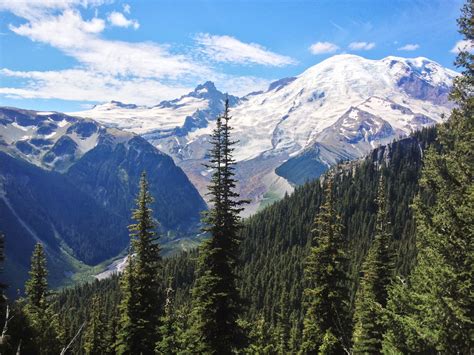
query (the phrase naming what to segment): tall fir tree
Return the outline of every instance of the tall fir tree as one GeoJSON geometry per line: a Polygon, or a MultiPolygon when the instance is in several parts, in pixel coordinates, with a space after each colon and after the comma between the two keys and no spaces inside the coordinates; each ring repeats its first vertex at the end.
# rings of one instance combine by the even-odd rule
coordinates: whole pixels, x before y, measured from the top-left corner
{"type": "Polygon", "coordinates": [[[106,325],[105,340],[106,347],[105,354],[109,355],[113,355],[116,354],[115,348],[116,348],[117,337],[118,327],[118,318],[114,311],[108,320],[106,325]]]}
{"type": "Polygon", "coordinates": [[[153,218],[150,206],[153,200],[149,190],[146,173],[142,173],[140,181],[140,190],[136,201],[137,207],[132,214],[132,218],[137,222],[129,226],[131,234],[131,243],[127,266],[122,281],[122,301],[120,305],[120,320],[117,345],[117,354],[149,354],[153,353],[158,337],[158,330],[163,310],[163,289],[161,279],[162,260],[160,254],[159,238],[156,232],[157,225],[153,218]]]}
{"type": "MultiPolygon", "coordinates": [[[[456,63],[463,71],[462,75],[455,79],[451,97],[457,104],[448,121],[438,129],[438,137],[439,149],[432,148],[424,155],[424,165],[420,184],[421,192],[415,202],[416,228],[417,263],[407,281],[399,281],[390,292],[388,307],[389,327],[384,344],[386,351],[417,352],[470,353],[474,347],[472,333],[474,322],[472,315],[474,310],[473,283],[474,248],[473,244],[474,224],[474,187],[473,180],[474,158],[474,55],[466,50],[459,52],[456,63]]],[[[474,1],[470,0],[463,7],[461,17],[458,21],[460,31],[467,43],[474,41],[474,1]]]]}
{"type": "Polygon", "coordinates": [[[276,332],[277,334],[278,342],[277,344],[278,354],[287,354],[289,351],[290,329],[289,316],[289,295],[284,285],[283,290],[280,298],[279,305],[279,310],[277,316],[276,332]]]}
{"type": "Polygon", "coordinates": [[[343,353],[349,349],[350,326],[349,309],[349,294],[347,270],[348,262],[340,217],[335,209],[333,194],[333,182],[335,176],[328,175],[325,182],[324,195],[325,199],[314,221],[312,245],[306,261],[304,273],[306,286],[304,290],[304,298],[306,306],[306,313],[304,318],[303,339],[301,349],[302,354],[314,354],[318,353],[333,354],[343,353]]]}
{"type": "Polygon", "coordinates": [[[30,278],[25,285],[25,290],[27,298],[27,302],[23,309],[29,326],[33,332],[33,341],[38,354],[46,354],[59,353],[60,349],[60,332],[59,319],[58,315],[53,312],[51,304],[48,301],[48,290],[46,256],[43,247],[41,243],[36,243],[31,260],[31,268],[29,272],[30,278]]]}
{"type": "Polygon", "coordinates": [[[84,348],[85,354],[90,355],[102,355],[106,353],[107,349],[105,334],[105,323],[103,317],[102,305],[99,296],[94,296],[91,303],[90,307],[90,312],[87,323],[87,327],[84,336],[84,348]]]}
{"type": "Polygon", "coordinates": [[[393,265],[394,257],[391,246],[391,237],[390,224],[387,207],[387,196],[385,190],[385,181],[382,170],[380,173],[380,178],[378,186],[377,201],[378,210],[376,218],[375,233],[374,239],[370,247],[362,267],[363,275],[356,296],[355,304],[353,342],[353,352],[356,354],[379,354],[382,349],[382,341],[384,332],[383,311],[387,302],[387,293],[393,276],[393,265]]]}
{"type": "Polygon", "coordinates": [[[44,308],[46,304],[46,299],[48,290],[47,275],[46,258],[43,247],[41,243],[37,243],[34,249],[31,261],[31,268],[29,272],[30,278],[25,285],[25,290],[28,300],[29,305],[39,308],[44,308]]]}
{"type": "Polygon", "coordinates": [[[203,242],[200,252],[195,285],[193,289],[193,310],[194,324],[193,331],[195,339],[194,350],[200,353],[213,354],[229,354],[245,346],[246,337],[238,322],[239,315],[242,311],[242,304],[236,282],[236,269],[238,262],[238,256],[240,217],[241,205],[245,202],[238,199],[239,195],[235,191],[236,183],[234,171],[233,146],[236,142],[231,140],[231,128],[229,124],[229,103],[226,99],[224,112],[222,116],[217,118],[216,125],[211,138],[210,163],[208,167],[213,170],[209,192],[212,207],[208,212],[204,220],[206,226],[204,230],[209,233],[210,238],[203,242]]]}

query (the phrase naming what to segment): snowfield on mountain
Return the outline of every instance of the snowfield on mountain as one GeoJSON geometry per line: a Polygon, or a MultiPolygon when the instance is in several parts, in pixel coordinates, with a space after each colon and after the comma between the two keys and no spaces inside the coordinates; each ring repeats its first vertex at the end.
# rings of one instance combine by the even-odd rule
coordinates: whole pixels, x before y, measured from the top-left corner
{"type": "MultiPolygon", "coordinates": [[[[240,98],[230,95],[233,135],[239,142],[236,147],[237,175],[241,181],[248,182],[239,188],[243,197],[253,199],[246,213],[256,212],[262,200],[270,195],[281,196],[292,189],[294,181],[287,177],[276,175],[275,169],[311,149],[318,151],[307,164],[319,164],[323,171],[340,160],[360,157],[378,145],[383,144],[422,128],[442,121],[453,107],[448,98],[452,80],[458,74],[426,58],[404,58],[391,56],[378,60],[370,60],[355,55],[344,54],[334,56],[308,69],[296,77],[282,79],[272,83],[266,91],[254,93],[240,98]]],[[[206,142],[214,126],[212,122],[222,109],[225,95],[216,89],[212,82],[207,82],[177,100],[164,101],[153,107],[130,105],[114,102],[98,105],[90,110],[73,113],[79,116],[91,118],[107,126],[114,127],[140,134],[158,148],[172,157],[204,196],[209,174],[203,165],[208,146],[206,142]]]]}

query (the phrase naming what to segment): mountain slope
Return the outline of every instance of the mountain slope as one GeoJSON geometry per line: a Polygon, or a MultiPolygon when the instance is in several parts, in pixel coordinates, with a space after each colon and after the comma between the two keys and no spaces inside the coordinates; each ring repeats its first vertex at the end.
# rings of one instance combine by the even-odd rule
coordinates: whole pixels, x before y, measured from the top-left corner
{"type": "MultiPolygon", "coordinates": [[[[323,197],[323,193],[319,179],[295,188],[295,193],[283,199],[246,220],[241,231],[241,262],[239,287],[247,305],[244,319],[257,327],[264,318],[268,333],[280,334],[284,326],[292,335],[285,338],[289,347],[296,346],[287,353],[298,353],[297,347],[301,342],[301,332],[304,313],[302,297],[304,287],[303,278],[304,261],[308,251],[313,223],[323,197]]],[[[372,239],[377,209],[375,202],[377,187],[381,174],[385,176],[393,248],[397,251],[396,272],[405,276],[413,265],[415,255],[414,222],[410,205],[418,190],[418,181],[422,164],[422,151],[435,141],[436,129],[427,129],[410,137],[386,146],[376,148],[364,159],[342,165],[335,169],[337,176],[334,185],[336,208],[341,215],[345,239],[347,237],[352,280],[351,287],[353,294],[357,287],[355,280],[372,239]],[[382,163],[387,164],[381,170],[382,163]]],[[[194,280],[197,255],[196,249],[193,253],[184,253],[177,257],[164,259],[163,279],[172,281],[176,309],[181,311],[185,318],[189,311],[190,290],[194,280]]],[[[96,295],[104,299],[107,318],[113,317],[119,293],[118,276],[68,290],[59,295],[58,310],[67,314],[71,304],[77,304],[77,299],[89,300],[96,295]]],[[[86,319],[88,312],[87,302],[83,302],[70,320],[76,327],[71,327],[70,337],[74,335],[74,330],[86,319]]],[[[266,342],[275,345],[275,338],[269,338],[266,342]]]]}
{"type": "MultiPolygon", "coordinates": [[[[332,57],[310,68],[297,77],[282,79],[271,84],[266,92],[253,93],[239,99],[233,98],[231,112],[234,138],[240,141],[235,150],[235,156],[239,164],[236,172],[246,183],[239,188],[244,197],[253,199],[254,203],[248,208],[248,212],[255,211],[263,197],[270,191],[281,195],[292,188],[287,181],[297,182],[284,174],[284,180],[275,173],[275,169],[292,158],[307,154],[307,149],[312,149],[316,160],[319,167],[313,171],[323,171],[342,158],[360,157],[375,147],[428,125],[442,121],[443,114],[447,114],[452,106],[448,99],[449,90],[456,73],[426,58],[413,58],[387,57],[378,61],[347,54],[332,57]]],[[[204,110],[209,107],[218,108],[222,106],[223,95],[203,86],[212,86],[208,82],[182,98],[150,108],[120,110],[112,108],[105,111],[98,108],[76,114],[94,118],[108,125],[118,126],[142,135],[173,158],[203,194],[209,175],[201,163],[205,160],[208,136],[213,128],[210,123],[218,110],[204,110]],[[190,111],[193,117],[203,117],[184,130],[186,117],[190,117],[190,111]]],[[[303,181],[309,176],[303,176],[299,181],[303,181]]]]}
{"type": "Polygon", "coordinates": [[[16,286],[25,279],[30,254],[34,241],[41,241],[45,243],[50,263],[63,266],[53,269],[52,279],[58,283],[66,278],[65,271],[75,271],[74,265],[80,262],[91,266],[117,255],[127,247],[129,240],[127,227],[138,189],[138,181],[143,170],[147,172],[151,193],[156,199],[152,206],[156,217],[165,236],[163,242],[197,231],[201,211],[206,208],[204,201],[181,169],[175,165],[171,158],[158,150],[141,137],[134,134],[104,127],[93,121],[57,113],[39,112],[10,108],[0,108],[0,206],[1,212],[0,229],[6,233],[7,256],[11,266],[16,268],[21,277],[9,281],[16,286]]]}

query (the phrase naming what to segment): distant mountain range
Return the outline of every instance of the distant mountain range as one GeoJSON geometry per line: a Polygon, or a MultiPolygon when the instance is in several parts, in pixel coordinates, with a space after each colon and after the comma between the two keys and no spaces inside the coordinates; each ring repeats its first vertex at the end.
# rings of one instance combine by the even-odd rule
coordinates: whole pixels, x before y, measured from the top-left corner
{"type": "Polygon", "coordinates": [[[159,151],[143,138],[135,134],[105,127],[94,121],[52,112],[40,112],[4,107],[0,109],[0,229],[6,236],[6,274],[12,291],[26,280],[31,253],[35,242],[40,241],[44,243],[50,266],[53,285],[66,283],[72,274],[116,256],[127,247],[129,240],[127,229],[138,188],[141,171],[147,171],[151,192],[156,200],[152,207],[164,235],[163,242],[198,232],[200,212],[206,208],[205,202],[183,172],[169,156],[159,151]]]}
{"type": "Polygon", "coordinates": [[[45,244],[50,266],[53,286],[71,281],[71,276],[82,271],[97,273],[91,267],[115,257],[126,249],[129,239],[127,230],[141,172],[147,171],[155,201],[153,208],[163,234],[163,241],[184,245],[187,237],[198,232],[200,212],[207,208],[204,200],[210,172],[202,164],[207,161],[208,141],[216,116],[222,112],[225,98],[230,100],[234,140],[239,140],[234,154],[238,162],[236,171],[241,196],[253,200],[245,212],[250,214],[306,181],[317,177],[338,161],[359,158],[375,148],[423,127],[440,122],[448,115],[452,107],[448,97],[452,81],[457,73],[423,57],[412,59],[389,57],[379,60],[370,60],[352,55],[338,55],[317,64],[296,77],[286,78],[273,82],[266,91],[252,93],[240,98],[220,92],[212,82],[205,82],[187,95],[149,107],[111,101],[88,110],[67,115],[55,112],[40,112],[6,107],[0,108],[0,228],[7,236],[7,254],[6,269],[13,289],[21,285],[27,276],[30,255],[35,241],[41,241],[45,244]]]}
{"type": "MultiPolygon", "coordinates": [[[[448,97],[452,81],[457,73],[425,58],[413,58],[387,57],[380,60],[369,60],[358,56],[345,54],[332,57],[310,68],[297,77],[286,78],[273,82],[266,91],[253,93],[241,98],[230,96],[232,121],[234,138],[239,140],[235,153],[238,163],[237,174],[242,183],[239,188],[242,195],[253,200],[246,212],[251,213],[257,210],[261,203],[281,196],[303,182],[318,176],[338,161],[361,157],[372,149],[426,126],[442,121],[452,107],[448,97]]],[[[212,82],[206,82],[188,94],[171,101],[164,101],[154,107],[142,107],[113,102],[97,106],[90,110],[73,114],[91,118],[109,127],[115,127],[141,135],[160,150],[170,155],[204,196],[209,174],[202,164],[206,160],[207,143],[216,115],[222,111],[225,95],[216,89],[212,82]]]]}

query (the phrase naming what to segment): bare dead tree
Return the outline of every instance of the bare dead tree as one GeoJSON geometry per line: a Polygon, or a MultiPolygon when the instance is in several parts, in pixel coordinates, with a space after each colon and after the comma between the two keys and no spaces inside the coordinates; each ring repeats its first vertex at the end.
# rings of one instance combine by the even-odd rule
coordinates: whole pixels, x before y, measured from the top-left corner
{"type": "Polygon", "coordinates": [[[6,307],[6,309],[5,320],[3,328],[0,339],[0,344],[6,344],[6,341],[7,343],[9,337],[7,334],[8,328],[8,324],[14,316],[11,316],[10,318],[10,308],[8,304],[6,307]]]}
{"type": "Polygon", "coordinates": [[[21,351],[22,339],[20,339],[17,349],[16,355],[20,355],[21,351]]]}
{"type": "Polygon", "coordinates": [[[86,323],[86,321],[84,321],[80,328],[78,330],[74,337],[72,339],[67,346],[63,348],[60,354],[61,355],[65,355],[67,350],[69,349],[79,335],[86,323]]]}

